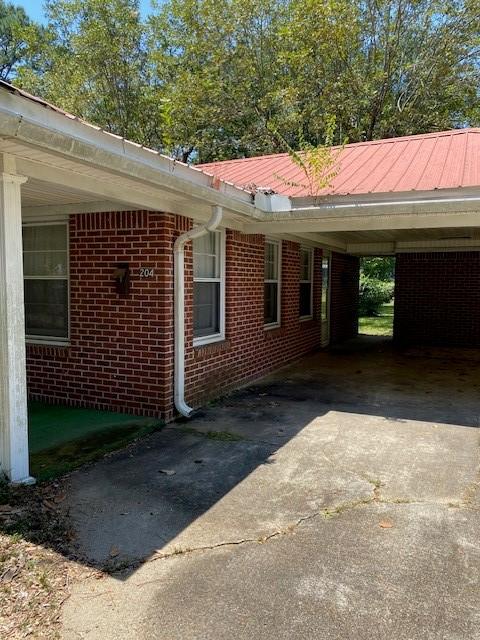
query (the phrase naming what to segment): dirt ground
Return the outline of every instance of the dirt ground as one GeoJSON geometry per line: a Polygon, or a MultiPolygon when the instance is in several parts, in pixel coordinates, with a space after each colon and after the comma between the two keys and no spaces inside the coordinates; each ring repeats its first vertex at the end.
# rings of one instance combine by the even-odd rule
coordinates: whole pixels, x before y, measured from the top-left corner
{"type": "Polygon", "coordinates": [[[67,497],[62,483],[56,482],[36,487],[10,487],[3,481],[0,485],[0,638],[7,640],[19,640],[25,638],[46,638],[53,640],[60,637],[60,621],[61,607],[70,594],[70,585],[96,573],[76,560],[73,544],[74,534],[69,528],[67,514],[62,512],[60,505],[67,497]]]}

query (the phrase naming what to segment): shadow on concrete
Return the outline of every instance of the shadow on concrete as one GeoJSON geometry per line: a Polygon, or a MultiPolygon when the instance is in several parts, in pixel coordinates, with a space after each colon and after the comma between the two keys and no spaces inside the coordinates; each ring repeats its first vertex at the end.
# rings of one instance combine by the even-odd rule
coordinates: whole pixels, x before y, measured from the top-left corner
{"type": "Polygon", "coordinates": [[[187,423],[175,424],[68,476],[68,497],[61,506],[73,521],[76,549],[84,563],[115,573],[122,581],[155,554],[171,555],[188,552],[192,544],[197,548],[237,542],[239,535],[255,540],[275,528],[279,516],[298,520],[311,502],[310,487],[321,487],[324,495],[317,506],[347,499],[355,481],[367,496],[372,483],[358,472],[354,480],[356,460],[366,456],[366,466],[385,476],[400,458],[408,476],[409,450],[431,458],[423,473],[432,475],[437,450],[433,447],[421,449],[427,436],[437,438],[437,448],[444,457],[452,447],[452,465],[455,460],[455,430],[433,431],[435,426],[479,427],[480,351],[424,349],[396,350],[387,339],[364,337],[330,350],[310,355],[264,379],[207,406],[203,414],[187,423]],[[329,456],[337,457],[345,468],[333,484],[329,456]],[[343,452],[327,448],[338,437],[345,437],[343,452]],[[375,449],[375,459],[368,460],[369,449],[375,449]],[[350,449],[356,439],[362,449],[350,449]],[[418,432],[416,423],[426,423],[418,432]]]}

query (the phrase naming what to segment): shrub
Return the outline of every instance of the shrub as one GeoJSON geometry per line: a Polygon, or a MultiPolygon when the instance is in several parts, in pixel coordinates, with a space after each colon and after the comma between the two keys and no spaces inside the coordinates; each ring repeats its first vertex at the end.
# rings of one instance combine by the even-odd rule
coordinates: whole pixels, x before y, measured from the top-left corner
{"type": "Polygon", "coordinates": [[[383,257],[375,257],[361,258],[360,263],[362,273],[367,277],[380,280],[386,282],[394,281],[395,257],[385,256],[383,257]]]}
{"type": "Polygon", "coordinates": [[[359,316],[373,316],[377,315],[380,309],[381,305],[391,301],[393,297],[394,287],[394,283],[380,280],[361,274],[360,281],[359,316]]]}

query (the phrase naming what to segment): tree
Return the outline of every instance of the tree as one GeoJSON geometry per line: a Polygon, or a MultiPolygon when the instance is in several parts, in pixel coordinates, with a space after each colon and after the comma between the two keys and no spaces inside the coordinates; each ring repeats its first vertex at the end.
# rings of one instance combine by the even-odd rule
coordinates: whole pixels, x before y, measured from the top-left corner
{"type": "Polygon", "coordinates": [[[138,0],[47,0],[45,5],[51,39],[44,51],[42,74],[24,72],[19,78],[23,86],[71,112],[99,125],[109,131],[140,143],[156,147],[161,147],[161,104],[158,98],[155,79],[151,76],[147,52],[145,26],[141,23],[138,0]]]}
{"type": "Polygon", "coordinates": [[[382,305],[391,301],[393,297],[394,287],[394,283],[371,278],[361,273],[360,278],[359,303],[359,315],[372,317],[378,315],[382,305]]]}
{"type": "Polygon", "coordinates": [[[362,258],[360,264],[361,272],[368,277],[387,282],[393,281],[394,277],[395,263],[395,257],[369,257],[367,258],[362,258]]]}
{"type": "Polygon", "coordinates": [[[425,132],[480,123],[480,0],[170,0],[158,1],[146,24],[140,17],[138,0],[47,0],[48,36],[42,39],[42,55],[32,64],[18,64],[16,80],[26,88],[109,130],[191,162],[219,160],[283,151],[285,141],[291,149],[315,148],[326,139],[328,115],[335,114],[334,144],[425,132]]]}
{"type": "Polygon", "coordinates": [[[332,149],[332,144],[335,127],[335,116],[329,116],[326,120],[326,134],[324,143],[313,145],[303,137],[303,132],[299,131],[299,150],[292,148],[286,140],[270,124],[270,128],[275,139],[279,140],[295,165],[300,169],[302,176],[301,181],[291,180],[280,175],[276,176],[286,185],[299,188],[307,192],[309,196],[316,200],[324,189],[331,186],[332,181],[337,174],[339,166],[338,159],[345,145],[339,145],[332,149]]]}
{"type": "Polygon", "coordinates": [[[351,142],[444,129],[478,123],[479,47],[480,0],[187,0],[169,0],[160,6],[150,22],[152,37],[151,49],[157,74],[171,104],[171,134],[182,159],[216,160],[280,151],[279,136],[297,150],[302,140],[316,147],[326,136],[326,114],[336,114],[334,142],[341,144],[346,137],[351,142]],[[280,136],[268,135],[273,128],[280,136]]]}
{"type": "Polygon", "coordinates": [[[395,257],[367,257],[360,260],[360,277],[359,314],[362,316],[374,316],[378,314],[381,305],[391,301],[394,294],[394,281],[395,257]]]}
{"type": "Polygon", "coordinates": [[[272,122],[283,131],[282,123],[289,113],[288,81],[278,62],[282,45],[279,35],[280,26],[285,19],[287,2],[276,0],[170,0],[157,7],[157,13],[150,18],[151,42],[150,49],[157,77],[164,88],[170,111],[170,134],[176,155],[184,160],[193,158],[203,161],[218,160],[280,150],[277,143],[269,133],[268,124],[272,122]]]}
{"type": "Polygon", "coordinates": [[[36,68],[37,60],[45,33],[43,28],[29,19],[23,8],[14,5],[0,0],[0,79],[10,81],[15,77],[20,67],[28,65],[32,69],[36,68]]]}
{"type": "Polygon", "coordinates": [[[320,131],[323,114],[335,105],[339,138],[347,136],[351,142],[440,130],[477,122],[478,116],[480,5],[478,0],[328,0],[292,0],[293,19],[287,33],[290,43],[287,59],[292,69],[305,136],[316,139],[320,131]]]}

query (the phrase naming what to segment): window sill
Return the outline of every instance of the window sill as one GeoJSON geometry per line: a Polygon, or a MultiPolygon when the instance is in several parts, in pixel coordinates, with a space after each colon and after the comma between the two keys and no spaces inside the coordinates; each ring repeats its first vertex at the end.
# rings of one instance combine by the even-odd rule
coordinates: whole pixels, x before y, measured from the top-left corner
{"type": "Polygon", "coordinates": [[[225,341],[225,336],[220,334],[215,335],[195,338],[193,340],[193,346],[198,347],[225,341]]]}
{"type": "Polygon", "coordinates": [[[70,347],[71,345],[70,341],[52,340],[45,340],[29,338],[26,338],[26,345],[41,346],[52,347],[50,346],[59,347],[70,347]]]}
{"type": "Polygon", "coordinates": [[[268,331],[281,328],[281,323],[273,323],[271,324],[267,324],[263,327],[265,331],[268,331]]]}
{"type": "Polygon", "coordinates": [[[299,317],[299,321],[301,322],[305,322],[312,321],[313,319],[313,315],[308,315],[310,316],[305,316],[299,317]]]}

